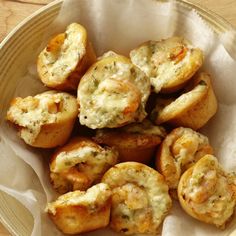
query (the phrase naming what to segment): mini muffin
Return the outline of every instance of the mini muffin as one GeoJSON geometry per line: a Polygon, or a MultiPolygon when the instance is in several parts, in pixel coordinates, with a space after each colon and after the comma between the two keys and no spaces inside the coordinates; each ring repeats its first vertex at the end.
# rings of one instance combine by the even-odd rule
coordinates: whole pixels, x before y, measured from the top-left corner
{"type": "Polygon", "coordinates": [[[103,175],[109,168],[117,163],[118,152],[112,148],[106,147],[102,147],[97,144],[88,138],[82,137],[78,137],[73,139],[63,147],[57,149],[53,155],[50,162],[50,174],[51,182],[54,188],[60,193],[64,193],[69,191],[78,190],[85,190],[89,188],[93,184],[99,182],[103,175]]]}
{"type": "Polygon", "coordinates": [[[108,186],[104,183],[100,183],[88,189],[86,192],[77,190],[78,191],[70,192],[60,196],[57,200],[51,203],[48,203],[46,210],[52,220],[58,228],[60,230],[64,233],[69,234],[77,234],[92,231],[101,228],[106,227],[109,223],[111,203],[111,192],[108,186]]]}
{"type": "Polygon", "coordinates": [[[156,147],[160,144],[162,140],[166,135],[164,128],[157,126],[153,125],[150,121],[145,120],[141,123],[136,123],[125,126],[119,129],[115,129],[111,130],[107,129],[103,130],[98,130],[94,139],[97,143],[106,144],[110,146],[114,146],[119,152],[119,161],[135,161],[143,163],[148,164],[154,155],[156,147]]]}
{"type": "Polygon", "coordinates": [[[183,172],[192,166],[201,158],[207,154],[212,154],[213,150],[210,145],[207,137],[189,128],[180,127],[171,131],[166,137],[160,146],[158,151],[156,155],[156,165],[157,169],[164,177],[170,189],[175,191],[176,190],[181,176],[183,172]]]}
{"type": "Polygon", "coordinates": [[[60,90],[76,90],[79,82],[81,78],[90,65],[96,61],[96,56],[94,52],[91,44],[88,39],[87,33],[85,28],[79,24],[75,23],[71,23],[67,28],[65,32],[57,35],[49,41],[47,46],[39,55],[37,64],[37,68],[39,76],[42,82],[48,87],[60,90]]]}
{"type": "Polygon", "coordinates": [[[202,158],[192,167],[185,172],[181,177],[178,187],[178,195],[180,203],[184,210],[191,216],[201,221],[206,223],[215,225],[215,226],[223,229],[233,214],[236,202],[235,187],[235,176],[232,175],[225,172],[218,163],[217,159],[211,155],[207,155],[202,158]]]}
{"type": "Polygon", "coordinates": [[[182,38],[178,37],[174,37],[159,41],[149,41],[144,43],[135,49],[130,52],[131,62],[143,70],[150,79],[155,92],[157,93],[160,91],[164,93],[168,93],[177,91],[184,86],[186,82],[190,79],[201,66],[203,62],[203,54],[201,50],[192,46],[188,41],[182,38]]]}
{"type": "Polygon", "coordinates": [[[118,232],[122,232],[126,234],[157,234],[159,231],[159,227],[172,206],[172,202],[168,192],[168,187],[162,175],[153,169],[143,164],[135,162],[125,162],[116,165],[107,171],[103,177],[102,182],[108,184],[112,192],[112,203],[110,225],[111,228],[118,232]]]}
{"type": "Polygon", "coordinates": [[[123,126],[129,123],[136,122],[134,121],[141,122],[146,116],[145,107],[150,91],[150,81],[142,71],[131,63],[129,59],[123,56],[114,53],[107,55],[93,65],[82,78],[78,87],[78,100],[80,107],[80,113],[79,118],[81,124],[93,129],[100,128],[114,128],[123,126]]]}
{"type": "Polygon", "coordinates": [[[67,141],[71,133],[73,126],[78,114],[78,107],[77,103],[76,98],[71,95],[67,93],[52,91],[48,91],[35,96],[34,97],[30,96],[24,98],[18,97],[14,98],[7,113],[6,119],[12,122],[18,128],[20,137],[29,145],[36,147],[47,148],[52,148],[57,146],[62,145],[67,141]]]}
{"type": "Polygon", "coordinates": [[[181,94],[176,98],[172,98],[168,99],[164,98],[157,98],[157,104],[152,113],[152,119],[158,124],[166,123],[176,127],[182,126],[191,128],[195,130],[199,129],[207,123],[212,116],[216,113],[217,109],[217,101],[211,84],[211,80],[210,76],[206,73],[200,73],[194,77],[186,89],[186,91],[181,94]]]}

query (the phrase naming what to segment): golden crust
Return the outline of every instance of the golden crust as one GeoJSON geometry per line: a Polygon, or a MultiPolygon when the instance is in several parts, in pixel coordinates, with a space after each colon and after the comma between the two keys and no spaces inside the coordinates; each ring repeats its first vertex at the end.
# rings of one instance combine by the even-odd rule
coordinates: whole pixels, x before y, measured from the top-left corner
{"type": "Polygon", "coordinates": [[[39,76],[41,80],[46,86],[54,89],[67,91],[68,90],[76,90],[78,86],[80,80],[83,75],[92,63],[96,62],[96,56],[91,43],[87,40],[87,33],[84,27],[76,23],[72,23],[67,27],[66,32],[57,35],[49,41],[47,46],[39,55],[37,63],[37,68],[39,76]]]}
{"type": "Polygon", "coordinates": [[[191,216],[203,222],[214,225],[220,228],[224,229],[226,224],[231,218],[233,214],[236,202],[235,193],[235,176],[226,173],[219,165],[217,159],[211,155],[207,155],[202,158],[192,167],[185,172],[181,177],[178,187],[178,197],[181,205],[184,210],[191,216]]]}
{"type": "Polygon", "coordinates": [[[87,192],[78,191],[68,193],[61,196],[54,202],[48,204],[47,211],[50,217],[55,224],[63,233],[70,234],[77,234],[92,231],[101,228],[105,227],[109,224],[111,203],[111,193],[107,185],[103,184],[98,184],[89,189],[87,192]]]}
{"type": "Polygon", "coordinates": [[[100,128],[114,128],[123,126],[136,121],[141,121],[146,117],[145,106],[147,100],[150,93],[150,82],[143,72],[132,64],[128,58],[113,53],[108,55],[97,62],[92,66],[89,69],[82,78],[78,88],[78,100],[80,107],[80,113],[79,118],[81,124],[93,129],[100,128]]]}
{"type": "Polygon", "coordinates": [[[37,95],[33,97],[29,96],[25,98],[18,97],[14,98],[8,111],[6,119],[10,121],[15,124],[19,131],[20,136],[27,144],[35,147],[48,148],[52,148],[57,146],[62,145],[67,141],[70,135],[73,128],[74,123],[78,114],[78,107],[77,103],[76,98],[69,94],[52,91],[48,91],[37,95]]]}
{"type": "Polygon", "coordinates": [[[142,70],[145,72],[150,79],[155,92],[169,93],[174,92],[184,87],[186,83],[196,72],[201,66],[203,62],[203,54],[201,50],[197,48],[195,48],[188,42],[184,39],[179,37],[173,37],[164,40],[158,41],[149,41],[144,43],[135,49],[130,52],[131,61],[142,70]]]}
{"type": "Polygon", "coordinates": [[[201,73],[194,77],[187,88],[187,92],[186,92],[181,95],[176,99],[157,99],[157,105],[152,114],[153,119],[154,119],[156,124],[167,123],[175,127],[183,126],[191,128],[197,130],[206,124],[212,116],[216,113],[217,109],[217,101],[212,87],[211,82],[210,76],[206,73],[201,73]]]}
{"type": "Polygon", "coordinates": [[[51,158],[50,163],[50,176],[51,182],[54,188],[60,193],[64,193],[69,191],[78,190],[85,190],[89,188],[92,184],[97,183],[101,179],[103,175],[109,168],[117,163],[117,159],[118,155],[117,151],[112,148],[106,147],[103,148],[88,138],[82,137],[77,137],[69,141],[64,147],[58,148],[51,158]]]}
{"type": "Polygon", "coordinates": [[[124,234],[147,233],[154,234],[158,233],[160,225],[171,208],[172,202],[168,192],[168,187],[163,178],[157,171],[143,164],[135,162],[125,162],[116,165],[107,171],[103,177],[102,182],[107,183],[112,191],[112,205],[110,227],[116,231],[126,233],[124,234]]]}
{"type": "Polygon", "coordinates": [[[156,167],[159,172],[163,175],[171,191],[176,190],[181,176],[183,172],[192,166],[201,158],[207,154],[212,154],[213,150],[210,145],[207,137],[189,128],[180,127],[171,131],[165,138],[160,146],[156,155],[156,167]]]}
{"type": "Polygon", "coordinates": [[[158,126],[152,125],[147,119],[143,123],[133,124],[124,127],[117,130],[98,130],[94,139],[97,143],[106,144],[115,147],[119,152],[119,160],[123,162],[126,161],[135,161],[140,162],[146,164],[150,163],[150,161],[153,156],[156,149],[157,145],[159,145],[166,134],[164,128],[158,126]]]}

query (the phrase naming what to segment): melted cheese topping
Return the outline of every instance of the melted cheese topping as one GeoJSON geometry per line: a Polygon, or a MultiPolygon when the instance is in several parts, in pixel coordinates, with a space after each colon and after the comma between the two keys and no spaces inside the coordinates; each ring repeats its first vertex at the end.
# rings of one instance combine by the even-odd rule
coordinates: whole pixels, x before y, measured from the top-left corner
{"type": "Polygon", "coordinates": [[[170,39],[159,41],[150,41],[144,44],[138,48],[131,51],[130,56],[133,63],[146,73],[149,78],[150,76],[151,84],[154,88],[155,92],[159,92],[163,87],[169,86],[172,84],[174,86],[185,81],[191,75],[196,71],[195,67],[199,68],[202,63],[202,54],[199,49],[194,49],[193,47],[186,42],[180,38],[170,38],[170,39]],[[198,52],[195,54],[195,50],[198,52]]]}
{"type": "Polygon", "coordinates": [[[188,205],[192,210],[199,218],[203,217],[210,223],[214,224],[219,227],[223,226],[229,217],[233,214],[236,201],[234,194],[230,185],[229,177],[220,167],[215,157],[211,155],[207,155],[199,160],[197,164],[193,168],[191,176],[187,179],[181,194],[185,196],[185,200],[188,205]]]}
{"type": "Polygon", "coordinates": [[[80,25],[76,23],[73,23],[68,26],[62,40],[61,38],[59,42],[51,42],[51,44],[59,44],[55,46],[54,45],[50,45],[43,50],[40,54],[40,56],[43,62],[43,70],[45,74],[48,73],[48,79],[52,81],[61,82],[67,77],[68,77],[71,72],[73,72],[80,60],[82,59],[86,52],[86,32],[84,28],[80,25]],[[53,47],[53,49],[50,48],[53,47]]]}
{"type": "Polygon", "coordinates": [[[137,68],[131,64],[127,58],[118,55],[116,56],[112,55],[102,59],[96,63],[88,71],[81,80],[78,89],[78,99],[80,106],[80,123],[93,129],[98,128],[111,127],[118,127],[131,122],[138,121],[142,121],[146,115],[145,108],[146,102],[150,93],[150,83],[147,77],[137,68]]]}
{"type": "Polygon", "coordinates": [[[112,212],[111,225],[115,230],[123,232],[127,234],[142,233],[157,233],[159,225],[160,225],[171,206],[171,200],[168,194],[168,188],[160,174],[154,170],[142,164],[133,162],[125,162],[117,165],[106,172],[102,180],[104,182],[108,184],[112,190],[112,212]]]}
{"type": "MultiPolygon", "coordinates": [[[[59,121],[62,113],[66,112],[66,110],[70,115],[70,111],[67,111],[68,104],[67,104],[69,100],[73,100],[74,104],[76,104],[75,101],[76,101],[74,97],[66,93],[58,93],[53,91],[49,91],[35,96],[33,97],[29,96],[25,98],[19,98],[21,97],[16,98],[15,102],[8,111],[7,116],[10,121],[18,125],[22,128],[20,132],[25,134],[23,136],[27,143],[30,143],[36,138],[40,131],[42,126],[45,124],[51,124],[59,121]]],[[[77,105],[71,109],[77,110],[77,105]]]]}
{"type": "Polygon", "coordinates": [[[109,185],[107,185],[103,183],[98,183],[100,184],[95,185],[87,190],[86,192],[77,190],[78,191],[70,192],[60,196],[55,202],[49,203],[48,204],[46,210],[46,211],[52,213],[54,216],[57,212],[57,208],[59,208],[69,206],[82,206],[87,207],[89,211],[90,210],[94,211],[99,209],[105,205],[111,196],[111,192],[108,186],[109,185]]]}

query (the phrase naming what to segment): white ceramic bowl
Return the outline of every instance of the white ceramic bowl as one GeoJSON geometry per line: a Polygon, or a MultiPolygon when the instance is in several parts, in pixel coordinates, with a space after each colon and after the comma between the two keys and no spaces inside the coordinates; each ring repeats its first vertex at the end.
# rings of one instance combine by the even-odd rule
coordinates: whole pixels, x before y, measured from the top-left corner
{"type": "MultiPolygon", "coordinates": [[[[47,29],[49,25],[57,15],[60,9],[62,1],[56,1],[42,8],[26,19],[21,23],[4,39],[0,45],[0,92],[3,96],[7,96],[9,85],[14,86],[15,82],[27,71],[27,66],[31,59],[31,52],[38,48],[42,39],[43,34],[47,29]]],[[[27,236],[31,234],[33,223],[33,219],[30,213],[19,203],[15,199],[0,191],[0,219],[5,226],[10,231],[12,235],[27,236]]],[[[208,23],[213,30],[218,34],[227,31],[233,30],[232,26],[220,17],[213,13],[187,1],[177,1],[183,14],[189,9],[194,8],[208,23]]],[[[0,103],[0,111],[4,105],[0,103]]]]}

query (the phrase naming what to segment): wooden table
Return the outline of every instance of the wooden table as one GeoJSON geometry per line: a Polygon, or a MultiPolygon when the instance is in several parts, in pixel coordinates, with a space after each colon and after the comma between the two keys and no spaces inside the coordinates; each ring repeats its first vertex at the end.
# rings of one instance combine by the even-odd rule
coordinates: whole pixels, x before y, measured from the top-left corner
{"type": "MultiPolygon", "coordinates": [[[[53,1],[54,0],[0,0],[0,43],[6,35],[21,21],[35,11],[41,7],[53,1]]],[[[229,22],[236,28],[236,0],[222,0],[218,1],[214,0],[189,0],[195,3],[197,3],[215,12],[219,15],[223,17],[229,22]]],[[[0,236],[10,236],[7,230],[0,224],[0,236]]]]}

